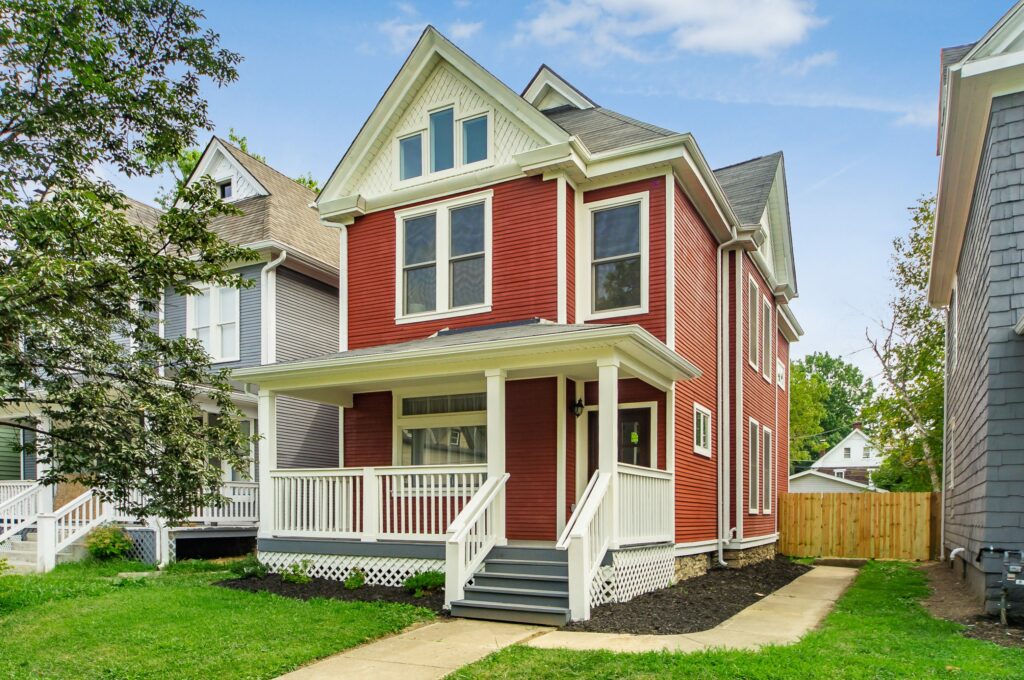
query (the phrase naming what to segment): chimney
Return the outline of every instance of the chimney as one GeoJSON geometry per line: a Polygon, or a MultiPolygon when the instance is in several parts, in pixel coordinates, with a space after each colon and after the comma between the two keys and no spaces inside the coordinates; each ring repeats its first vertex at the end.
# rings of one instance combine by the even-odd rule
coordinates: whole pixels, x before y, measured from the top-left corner
{"type": "Polygon", "coordinates": [[[859,421],[852,423],[853,430],[861,430],[862,428],[862,423],[859,421]]]}

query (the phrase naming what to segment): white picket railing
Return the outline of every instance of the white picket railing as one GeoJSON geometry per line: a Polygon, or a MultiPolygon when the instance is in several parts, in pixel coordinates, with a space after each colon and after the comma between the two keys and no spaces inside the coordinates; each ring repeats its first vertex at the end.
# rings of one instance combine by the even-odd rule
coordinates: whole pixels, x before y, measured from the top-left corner
{"type": "Polygon", "coordinates": [[[42,504],[42,494],[49,493],[50,489],[37,483],[32,483],[28,488],[0,503],[0,545],[15,534],[34,525],[40,511],[44,508],[42,504]]]}
{"type": "Polygon", "coordinates": [[[91,488],[69,503],[51,513],[40,513],[37,518],[37,549],[38,567],[40,571],[47,572],[56,567],[57,554],[97,527],[113,518],[112,508],[101,499],[91,488]]]}
{"type": "Polygon", "coordinates": [[[576,621],[589,618],[591,585],[613,540],[613,511],[608,492],[611,485],[612,473],[599,472],[592,476],[576,510],[556,544],[557,549],[568,551],[569,597],[571,618],[576,621]]]}
{"type": "Polygon", "coordinates": [[[486,480],[486,466],[452,466],[424,466],[323,469],[284,469],[271,471],[273,494],[273,527],[261,527],[264,532],[282,536],[291,536],[401,540],[444,540],[451,524],[486,480]]]}
{"type": "Polygon", "coordinates": [[[491,549],[505,537],[506,485],[510,475],[506,472],[501,478],[488,479],[452,523],[446,541],[446,573],[445,606],[450,607],[452,601],[463,599],[466,584],[482,563],[491,549]]]}
{"type": "Polygon", "coordinates": [[[208,524],[217,523],[221,524],[254,523],[259,520],[259,486],[258,482],[233,481],[224,483],[220,493],[231,501],[221,507],[207,506],[200,509],[187,521],[208,524]]]}
{"type": "Polygon", "coordinates": [[[0,506],[11,499],[38,484],[35,480],[2,480],[0,483],[0,506]]]}
{"type": "Polygon", "coordinates": [[[620,463],[617,465],[618,489],[618,533],[617,542],[619,546],[661,542],[673,540],[673,518],[672,495],[673,475],[666,471],[620,463]]]}

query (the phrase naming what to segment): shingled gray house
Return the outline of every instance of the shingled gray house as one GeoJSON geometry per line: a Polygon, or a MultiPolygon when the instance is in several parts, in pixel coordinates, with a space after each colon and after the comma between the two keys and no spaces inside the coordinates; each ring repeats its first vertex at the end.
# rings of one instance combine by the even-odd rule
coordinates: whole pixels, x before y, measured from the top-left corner
{"type": "Polygon", "coordinates": [[[1000,598],[1003,549],[1024,549],[1024,195],[1024,3],[1017,3],[979,42],[942,50],[938,151],[941,163],[929,288],[929,303],[948,310],[943,516],[943,546],[979,599],[994,614],[1000,598]]]}

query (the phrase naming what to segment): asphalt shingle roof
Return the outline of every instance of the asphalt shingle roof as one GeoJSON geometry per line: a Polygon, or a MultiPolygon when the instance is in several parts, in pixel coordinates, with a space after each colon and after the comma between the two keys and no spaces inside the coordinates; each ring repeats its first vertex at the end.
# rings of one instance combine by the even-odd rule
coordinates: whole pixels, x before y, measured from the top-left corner
{"type": "Polygon", "coordinates": [[[129,223],[136,224],[151,229],[155,229],[163,213],[160,209],[149,205],[126,196],[123,196],[127,206],[125,212],[125,216],[129,223]]]}
{"type": "Polygon", "coordinates": [[[720,183],[733,210],[742,224],[754,224],[761,220],[778,167],[783,155],[781,151],[769,155],[756,158],[715,170],[714,174],[720,183]]]}
{"type": "Polygon", "coordinates": [[[580,109],[570,106],[564,106],[542,112],[550,119],[571,135],[577,136],[592,153],[598,153],[676,135],[678,133],[637,120],[603,107],[580,109]]]}

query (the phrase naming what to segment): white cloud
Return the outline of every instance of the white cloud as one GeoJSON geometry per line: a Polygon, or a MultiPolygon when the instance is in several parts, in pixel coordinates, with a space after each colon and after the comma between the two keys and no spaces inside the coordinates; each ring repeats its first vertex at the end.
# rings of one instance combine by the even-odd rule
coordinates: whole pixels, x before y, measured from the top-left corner
{"type": "Polygon", "coordinates": [[[407,15],[412,16],[416,15],[417,13],[415,6],[408,2],[398,2],[396,6],[403,13],[407,15]]]}
{"type": "Polygon", "coordinates": [[[782,73],[786,75],[804,76],[814,69],[823,66],[829,66],[836,63],[838,56],[836,52],[831,50],[813,54],[786,66],[782,69],[782,73]]]}
{"type": "Polygon", "coordinates": [[[466,22],[458,21],[451,25],[449,31],[450,37],[454,40],[467,40],[476,34],[483,26],[485,22],[466,22]]]}
{"type": "Polygon", "coordinates": [[[517,39],[521,42],[538,42],[547,46],[571,44],[585,60],[600,61],[609,56],[616,56],[642,61],[651,61],[667,56],[666,51],[689,51],[764,56],[802,42],[813,28],[825,22],[816,16],[812,5],[804,0],[547,0],[536,15],[520,24],[517,39]]]}
{"type": "Polygon", "coordinates": [[[419,21],[404,21],[398,18],[394,18],[378,24],[378,28],[387,38],[393,51],[399,53],[409,52],[425,27],[425,22],[419,21]]]}

